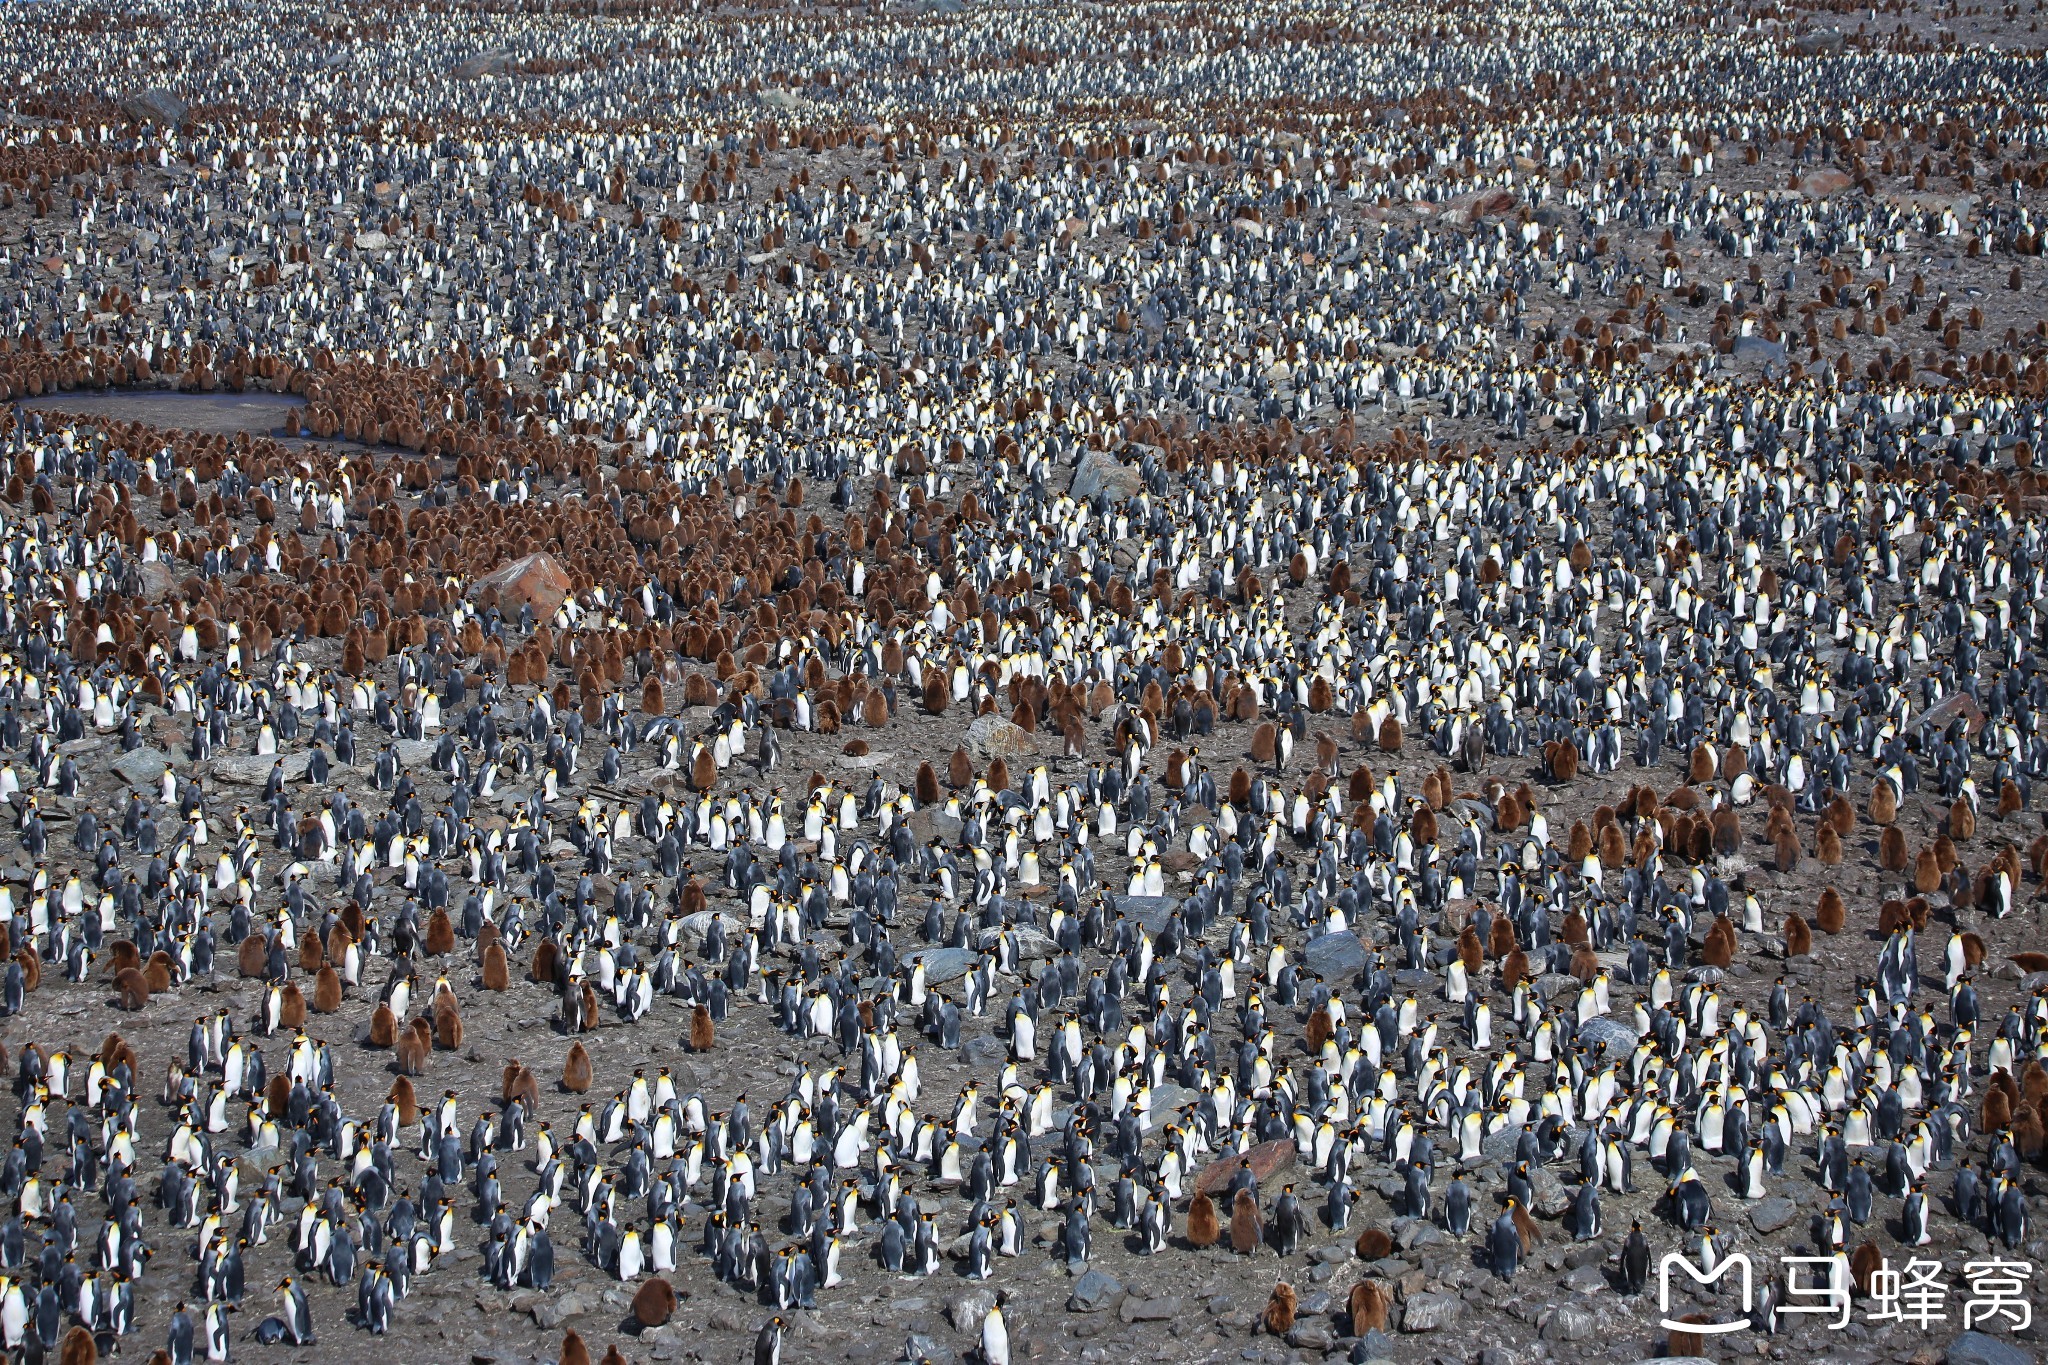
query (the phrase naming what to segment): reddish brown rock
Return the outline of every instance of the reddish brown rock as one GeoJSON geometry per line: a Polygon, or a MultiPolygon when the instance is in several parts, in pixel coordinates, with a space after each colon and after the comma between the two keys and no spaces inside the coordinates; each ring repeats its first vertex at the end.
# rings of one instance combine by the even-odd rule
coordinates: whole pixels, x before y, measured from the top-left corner
{"type": "Polygon", "coordinates": [[[1193,1188],[1198,1192],[1214,1194],[1227,1188],[1242,1159],[1248,1160],[1263,1196],[1271,1177],[1294,1166],[1296,1159],[1296,1148],[1292,1139],[1277,1139],[1251,1147],[1242,1155],[1226,1152],[1208,1165],[1198,1175],[1193,1188]]]}
{"type": "Polygon", "coordinates": [[[572,582],[567,572],[555,558],[545,553],[534,553],[503,564],[476,581],[473,595],[481,595],[487,587],[496,589],[502,609],[515,609],[519,603],[531,604],[538,620],[547,620],[572,590],[572,582]]]}

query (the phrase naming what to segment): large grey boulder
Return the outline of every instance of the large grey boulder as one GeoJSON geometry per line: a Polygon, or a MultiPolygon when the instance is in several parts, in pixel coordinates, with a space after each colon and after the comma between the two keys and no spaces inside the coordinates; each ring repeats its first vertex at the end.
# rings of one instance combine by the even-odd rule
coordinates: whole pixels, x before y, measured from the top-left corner
{"type": "Polygon", "coordinates": [[[1141,476],[1136,469],[1123,463],[1107,452],[1090,450],[1082,457],[1070,487],[1070,493],[1076,501],[1088,502],[1101,492],[1113,503],[1136,495],[1142,487],[1141,476]]]}
{"type": "Polygon", "coordinates": [[[969,753],[984,764],[1000,756],[1008,763],[1035,756],[1037,751],[1036,740],[1032,735],[1002,716],[990,714],[977,717],[969,728],[966,739],[969,753]]]}

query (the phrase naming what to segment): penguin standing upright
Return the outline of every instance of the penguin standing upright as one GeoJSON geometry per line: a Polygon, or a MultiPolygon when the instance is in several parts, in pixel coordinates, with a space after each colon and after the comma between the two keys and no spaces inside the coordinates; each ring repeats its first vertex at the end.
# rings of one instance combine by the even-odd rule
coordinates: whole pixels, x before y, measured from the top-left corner
{"type": "Polygon", "coordinates": [[[753,1365],[781,1365],[785,1320],[778,1315],[770,1319],[760,1330],[755,1340],[753,1355],[753,1365]]]}
{"type": "Polygon", "coordinates": [[[226,1302],[214,1302],[207,1306],[205,1321],[206,1359],[211,1362],[224,1363],[231,1360],[231,1333],[229,1317],[234,1308],[226,1302]]]}
{"type": "Polygon", "coordinates": [[[1643,1292],[1647,1281],[1650,1253],[1647,1241],[1639,1221],[1632,1221],[1631,1230],[1624,1244],[1621,1254],[1622,1279],[1629,1295],[1636,1296],[1643,1292]]]}
{"type": "Polygon", "coordinates": [[[1008,1330],[1002,1314],[1000,1295],[997,1302],[991,1306],[983,1322],[980,1337],[982,1365],[1010,1365],[1011,1356],[1008,1330]]]}
{"type": "Polygon", "coordinates": [[[287,1277],[279,1286],[283,1294],[282,1315],[286,1328],[286,1339],[294,1345],[312,1345],[315,1339],[310,1307],[303,1288],[287,1277]]]}
{"type": "Polygon", "coordinates": [[[1445,1195],[1444,1208],[1446,1229],[1454,1236],[1461,1238],[1469,1234],[1471,1223],[1471,1202],[1470,1191],[1460,1175],[1454,1175],[1445,1195]]]}
{"type": "Polygon", "coordinates": [[[1488,1236],[1488,1251],[1491,1268],[1498,1277],[1512,1282],[1518,1270],[1521,1250],[1520,1235],[1514,1218],[1515,1202],[1510,1198],[1507,1208],[1494,1221],[1488,1236]]]}
{"type": "Polygon", "coordinates": [[[1902,1206],[1903,1244],[1910,1246],[1924,1246],[1931,1242],[1928,1204],[1923,1184],[1916,1180],[1910,1187],[1902,1206]]]}
{"type": "Polygon", "coordinates": [[[1601,1214],[1598,1184],[1584,1181],[1575,1191],[1569,1217],[1570,1231],[1575,1240],[1590,1240],[1599,1236],[1601,1228],[1601,1214]]]}

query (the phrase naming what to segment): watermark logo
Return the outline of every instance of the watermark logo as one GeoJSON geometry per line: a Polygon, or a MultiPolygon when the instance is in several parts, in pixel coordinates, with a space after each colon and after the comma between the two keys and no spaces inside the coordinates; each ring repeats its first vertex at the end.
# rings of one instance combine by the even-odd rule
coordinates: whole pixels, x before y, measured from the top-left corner
{"type": "MultiPolygon", "coordinates": [[[[1752,1259],[1742,1252],[1727,1253],[1708,1271],[1674,1251],[1659,1262],[1659,1324],[1667,1330],[1709,1335],[1732,1333],[1752,1326],[1758,1303],[1752,1259]],[[1714,1286],[1733,1273],[1739,1288],[1739,1315],[1724,1321],[1683,1320],[1671,1316],[1674,1271],[1698,1286],[1714,1286]]],[[[1897,1267],[1887,1258],[1871,1271],[1864,1295],[1866,1320],[1930,1330],[1950,1320],[1945,1265],[1937,1260],[1914,1257],[1897,1267]]],[[[1780,1256],[1782,1296],[1768,1309],[1772,1317],[1811,1316],[1824,1317],[1829,1330],[1845,1330],[1852,1318],[1852,1273],[1847,1256],[1846,1255],[1780,1256]]],[[[2009,1331],[2024,1331],[2033,1324],[2033,1307],[2028,1295],[2034,1268],[2030,1262],[1995,1258],[1966,1262],[1961,1273],[1969,1288],[1960,1313],[1965,1331],[2002,1326],[2009,1331]]]]}
{"type": "Polygon", "coordinates": [[[1701,1269],[1680,1254],[1674,1252],[1663,1257],[1659,1266],[1659,1309],[1666,1315],[1660,1322],[1667,1330],[1714,1334],[1738,1331],[1749,1326],[1748,1316],[1754,1308],[1753,1268],[1749,1257],[1742,1253],[1731,1253],[1722,1258],[1711,1271],[1701,1269]],[[1698,1286],[1714,1285],[1733,1270],[1739,1277],[1741,1319],[1721,1323],[1693,1323],[1674,1320],[1670,1316],[1672,1275],[1673,1269],[1681,1270],[1698,1286]]]}

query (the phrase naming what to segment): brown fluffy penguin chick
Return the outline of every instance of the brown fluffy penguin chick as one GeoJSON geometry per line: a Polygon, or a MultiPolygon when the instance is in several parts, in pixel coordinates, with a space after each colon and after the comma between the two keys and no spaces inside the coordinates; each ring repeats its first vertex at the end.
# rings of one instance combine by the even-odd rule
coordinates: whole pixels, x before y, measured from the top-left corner
{"type": "Polygon", "coordinates": [[[966,789],[972,785],[974,778],[974,771],[972,762],[964,747],[957,747],[948,761],[948,785],[957,790],[966,789]]]}
{"type": "Polygon", "coordinates": [[[1799,957],[1812,953],[1812,930],[1805,918],[1794,910],[1787,915],[1784,928],[1785,953],[1789,957],[1799,957]]]}
{"type": "Polygon", "coordinates": [[[1334,1032],[1332,1018],[1327,1008],[1319,1008],[1310,1015],[1305,1032],[1306,1051],[1313,1056],[1319,1056],[1325,1043],[1333,1037],[1334,1032]]]}
{"type": "MultiPolygon", "coordinates": [[[[1703,1356],[1707,1337],[1705,1333],[1688,1329],[1668,1328],[1666,1355],[1671,1358],[1688,1359],[1703,1356]]],[[[1701,1314],[1694,1313],[1685,1315],[1675,1320],[1682,1323],[1699,1324],[1708,1320],[1701,1314]]]]}
{"type": "MultiPolygon", "coordinates": [[[[1724,928],[1728,921],[1723,917],[1717,917],[1713,925],[1709,927],[1701,951],[1701,960],[1704,965],[1720,968],[1727,968],[1733,960],[1732,934],[1724,928]]],[[[1597,972],[1597,956],[1594,964],[1597,972]]]]}
{"type": "Polygon", "coordinates": [[[937,773],[928,760],[920,763],[914,782],[914,799],[917,806],[922,807],[936,804],[940,798],[940,789],[937,773]]]}
{"type": "Polygon", "coordinates": [[[519,1102],[530,1116],[537,1111],[540,1095],[537,1078],[531,1070],[515,1058],[506,1065],[502,1088],[502,1098],[505,1103],[519,1102]]]}
{"type": "Polygon", "coordinates": [[[2038,1161],[2048,1141],[2048,1126],[2045,1126],[2039,1110],[2032,1104],[2024,1102],[2015,1107],[2010,1125],[2011,1139],[2022,1160],[2038,1161]]]}
{"type": "Polygon", "coordinates": [[[394,1045],[395,1058],[394,1065],[402,1077],[423,1074],[431,1051],[431,1032],[425,1029],[408,1026],[397,1034],[394,1045]]]}
{"type": "Polygon", "coordinates": [[[2011,1099],[2004,1090],[1994,1087],[1986,1090],[1981,1108],[1979,1130],[1986,1133],[1996,1133],[2005,1128],[2012,1120],[2013,1108],[2011,1099]]]}
{"type": "Polygon", "coordinates": [[[1604,869],[1612,871],[1621,869],[1628,860],[1628,848],[1619,825],[1611,823],[1602,828],[1598,842],[1599,858],[1604,869]]]}
{"type": "Polygon", "coordinates": [[[325,1014],[337,1012],[342,1006],[342,987],[340,977],[330,963],[320,968],[316,977],[312,1007],[315,1012],[325,1014]]]}
{"type": "Polygon", "coordinates": [[[1881,778],[1874,783],[1867,807],[1867,812],[1872,822],[1881,826],[1890,826],[1897,815],[1897,794],[1889,780],[1881,778]]]}
{"type": "Polygon", "coordinates": [[[505,991],[509,985],[509,967],[503,945],[494,941],[483,948],[480,977],[483,989],[494,991],[505,991]]]}
{"type": "Polygon", "coordinates": [[[237,969],[240,976],[252,979],[262,979],[267,973],[267,943],[261,935],[251,934],[244,938],[237,949],[237,969]]]}
{"type": "Polygon", "coordinates": [[[590,1055],[579,1040],[572,1045],[564,1064],[561,1083],[564,1090],[573,1093],[584,1093],[589,1089],[592,1079],[592,1069],[590,1055]]]}
{"type": "Polygon", "coordinates": [[[1845,796],[1838,793],[1832,797],[1826,807],[1822,819],[1834,829],[1838,836],[1846,838],[1853,832],[1857,820],[1853,806],[1845,796]]]}
{"type": "Polygon", "coordinates": [[[1884,1257],[1875,1244],[1865,1241],[1856,1246],[1851,1255],[1849,1266],[1851,1283],[1857,1295],[1866,1297],[1870,1294],[1875,1273],[1882,1267],[1884,1257]]]}
{"type": "Polygon", "coordinates": [[[2021,794],[2015,782],[2007,777],[2001,783],[1996,813],[1997,817],[2002,820],[2020,812],[2023,807],[2021,794]]]}
{"type": "Polygon", "coordinates": [[[1390,1297],[1384,1283],[1376,1279],[1367,1279],[1354,1284],[1348,1297],[1347,1310],[1351,1335],[1362,1336],[1373,1330],[1385,1330],[1390,1310],[1390,1297]]]}
{"type": "Polygon", "coordinates": [[[370,1019],[367,1041],[370,1046],[377,1048],[388,1048],[392,1046],[397,1032],[397,1024],[395,1016],[387,1003],[381,1002],[375,1008],[370,1019]]]}
{"type": "Polygon", "coordinates": [[[1297,1295],[1292,1286],[1284,1281],[1275,1284],[1262,1316],[1262,1323],[1267,1334],[1283,1337],[1294,1329],[1297,1306],[1297,1295]]]}
{"type": "Polygon", "coordinates": [[[1472,924],[1468,923],[1461,928],[1458,940],[1458,950],[1459,956],[1469,974],[1475,974],[1482,968],[1485,956],[1477,931],[1472,924]]]}
{"type": "Polygon", "coordinates": [[[1256,763],[1264,764],[1273,762],[1277,753],[1277,732],[1275,724],[1269,720],[1259,724],[1254,730],[1249,747],[1249,757],[1256,763]]]}
{"type": "Polygon", "coordinates": [[[1380,725],[1377,740],[1380,751],[1391,753],[1399,753],[1402,749],[1404,738],[1403,729],[1397,717],[1389,713],[1380,725]]]}
{"type": "Polygon", "coordinates": [[[1359,1259],[1369,1262],[1380,1260],[1391,1254],[1394,1244],[1390,1234],[1382,1228],[1370,1226],[1361,1231],[1354,1243],[1354,1251],[1359,1259]]]}
{"type": "Polygon", "coordinates": [[[1947,833],[1951,839],[1960,842],[1969,840],[1974,836],[1976,825],[1976,812],[1967,799],[1959,796],[1952,804],[1947,819],[1947,833]]]}
{"type": "Polygon", "coordinates": [[[1696,744],[1689,757],[1688,777],[1691,784],[1703,784],[1710,781],[1714,778],[1717,768],[1716,758],[1711,747],[1703,742],[1696,744]]]}
{"type": "Polygon", "coordinates": [[[1516,985],[1528,978],[1530,965],[1526,953],[1518,947],[1508,953],[1502,960],[1500,971],[1501,985],[1504,990],[1512,992],[1516,985]]]}
{"type": "Polygon", "coordinates": [[[565,1331],[558,1359],[558,1365],[592,1365],[589,1351],[582,1337],[571,1327],[565,1331]]]}
{"type": "Polygon", "coordinates": [[[671,1284],[665,1278],[655,1277],[645,1282],[635,1293],[632,1300],[632,1315],[642,1327],[657,1327],[667,1324],[677,1308],[677,1296],[671,1284]]]}
{"type": "Polygon", "coordinates": [[[1488,955],[1493,958],[1503,958],[1515,951],[1518,946],[1513,926],[1505,916],[1498,916],[1491,920],[1488,938],[1488,955]]]}
{"type": "Polygon", "coordinates": [[[286,983],[281,990],[281,1004],[279,1016],[280,1027],[294,1029],[303,1028],[307,1015],[307,1005],[302,992],[296,983],[286,983]]]}
{"type": "Polygon", "coordinates": [[[1191,1202],[1187,1217],[1186,1233],[1190,1244],[1197,1249],[1205,1249],[1216,1244],[1219,1238],[1220,1230],[1217,1212],[1213,1201],[1207,1193],[1198,1192],[1191,1202]]]}
{"type": "Polygon", "coordinates": [[[415,1089],[409,1077],[401,1076],[395,1080],[388,1093],[387,1100],[395,1107],[401,1126],[408,1126],[418,1122],[420,1112],[415,1089]]]}
{"type": "Polygon", "coordinates": [[[692,761],[690,782],[693,790],[702,793],[709,792],[716,787],[718,772],[715,756],[711,748],[707,746],[698,751],[692,761]]]}
{"type": "Polygon", "coordinates": [[[60,1350],[59,1365],[96,1365],[98,1358],[97,1349],[92,1332],[82,1326],[73,1325],[63,1338],[60,1350]]]}
{"type": "Polygon", "coordinates": [[[1845,906],[1842,897],[1834,887],[1824,888],[1817,905],[1815,921],[1824,932],[1834,936],[1842,932],[1846,922],[1845,906]]]}
{"type": "Polygon", "coordinates": [[[692,1052],[699,1053],[709,1052],[715,1044],[715,1031],[712,1018],[706,1006],[700,1003],[693,1007],[689,1031],[689,1045],[692,1052]]]}
{"type": "Polygon", "coordinates": [[[1236,1193],[1231,1213],[1231,1239],[1233,1250],[1242,1255],[1254,1254],[1264,1237],[1263,1220],[1256,1202],[1248,1190],[1240,1189],[1236,1193]]]}
{"type": "Polygon", "coordinates": [[[560,950],[553,938],[543,938],[536,946],[530,962],[529,979],[540,984],[553,984],[560,950]]]}
{"type": "Polygon", "coordinates": [[[436,1043],[441,1049],[451,1051],[459,1050],[462,1046],[464,1030],[458,1006],[451,997],[442,997],[436,1001],[434,1009],[434,1032],[436,1043]]]}
{"type": "Polygon", "coordinates": [[[1923,895],[1931,894],[1940,889],[1942,877],[1938,856],[1932,847],[1923,846],[1914,859],[1913,874],[1913,883],[1915,891],[1923,895]]]}
{"type": "Polygon", "coordinates": [[[2048,1105],[2048,1069],[2044,1069],[2038,1060],[2030,1060],[2020,1074],[2019,1085],[2025,1101],[2039,1110],[2048,1105]]]}
{"type": "Polygon", "coordinates": [[[455,944],[455,936],[452,921],[444,909],[437,908],[429,918],[424,937],[424,951],[429,956],[441,956],[453,951],[455,944]]]}
{"type": "Polygon", "coordinates": [[[1895,825],[1886,825],[1879,839],[1879,867],[1886,872],[1899,872],[1905,870],[1911,858],[1903,831],[1895,825]]]}
{"type": "Polygon", "coordinates": [[[144,973],[136,968],[122,968],[115,977],[116,1000],[119,1008],[130,1011],[138,1011],[146,1008],[150,998],[150,990],[144,973]]]}
{"type": "Polygon", "coordinates": [[[1819,826],[1816,838],[1816,857],[1824,866],[1837,866],[1842,862],[1843,852],[1841,840],[1831,824],[1824,822],[1819,826]]]}
{"type": "Polygon", "coordinates": [[[139,1057],[132,1045],[119,1032],[110,1032],[103,1039],[98,1056],[104,1068],[111,1071],[124,1063],[128,1065],[131,1075],[139,1075],[141,1071],[139,1057]]]}

